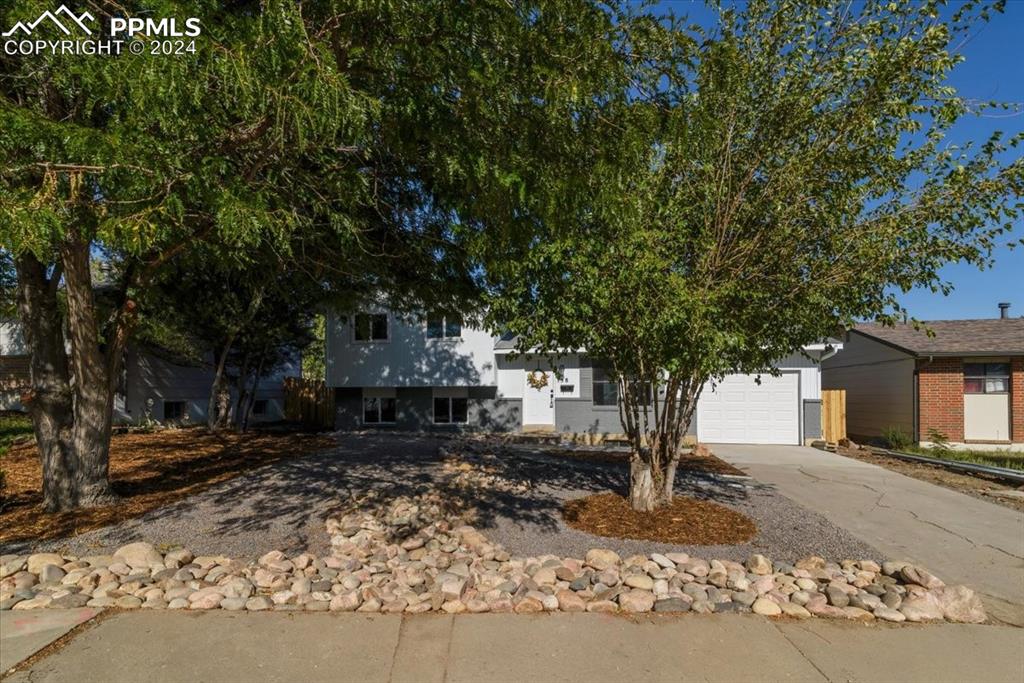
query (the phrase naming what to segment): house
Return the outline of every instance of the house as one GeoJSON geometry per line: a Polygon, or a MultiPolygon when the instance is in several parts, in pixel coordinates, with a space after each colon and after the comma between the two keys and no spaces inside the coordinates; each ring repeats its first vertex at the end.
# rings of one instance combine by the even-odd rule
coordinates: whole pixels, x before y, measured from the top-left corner
{"type": "Polygon", "coordinates": [[[859,324],[847,332],[843,354],[823,362],[823,388],[846,390],[847,431],[853,439],[867,441],[881,438],[894,429],[925,446],[930,445],[940,435],[955,445],[981,449],[1003,449],[1024,450],[1024,318],[1005,318],[1006,307],[1002,307],[1003,318],[923,322],[924,329],[915,329],[910,323],[887,327],[877,324],[859,324]]]}
{"type": "MultiPolygon", "coordinates": [[[[125,353],[122,375],[114,401],[114,419],[116,423],[125,424],[148,421],[186,423],[205,423],[214,370],[211,362],[189,365],[170,360],[153,349],[146,349],[130,344],[125,353]]],[[[19,395],[30,385],[29,358],[17,321],[0,320],[0,410],[23,410],[19,395]]],[[[283,420],[284,416],[284,400],[283,377],[300,375],[300,366],[296,360],[260,381],[253,406],[252,422],[283,420]]]]}
{"type": "MultiPolygon", "coordinates": [[[[597,440],[622,433],[616,386],[602,366],[584,353],[565,353],[554,359],[515,353],[516,340],[495,336],[451,318],[406,316],[373,307],[353,314],[328,314],[326,333],[326,384],[334,389],[337,428],[378,427],[405,430],[444,429],[476,429],[488,431],[557,431],[597,440]]],[[[690,437],[707,442],[802,444],[820,437],[820,360],[834,353],[842,345],[835,341],[808,346],[777,364],[780,375],[730,375],[704,390],[690,430],[690,437]]]]}

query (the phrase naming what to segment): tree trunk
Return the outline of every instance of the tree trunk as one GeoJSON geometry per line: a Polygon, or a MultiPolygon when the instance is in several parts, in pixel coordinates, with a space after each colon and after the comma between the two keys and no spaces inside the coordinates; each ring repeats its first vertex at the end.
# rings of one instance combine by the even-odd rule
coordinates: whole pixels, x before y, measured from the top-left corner
{"type": "Polygon", "coordinates": [[[18,278],[18,309],[26,344],[30,352],[31,388],[24,398],[32,420],[41,462],[44,511],[54,512],[106,504],[116,499],[107,480],[113,393],[108,364],[100,350],[88,266],[89,252],[88,243],[71,241],[61,246],[61,259],[67,298],[68,328],[71,334],[71,364],[65,349],[64,324],[57,296],[62,274],[58,265],[48,277],[46,266],[29,252],[15,259],[18,278]]]}
{"type": "Polygon", "coordinates": [[[630,461],[630,494],[629,498],[632,509],[643,512],[649,512],[655,510],[660,505],[660,497],[655,485],[655,474],[651,462],[635,452],[630,461]]]}
{"type": "Polygon", "coordinates": [[[216,359],[215,372],[208,404],[207,419],[207,426],[210,431],[217,431],[226,426],[230,418],[230,409],[231,405],[230,392],[226,375],[226,364],[234,338],[233,334],[225,343],[216,359]]]}

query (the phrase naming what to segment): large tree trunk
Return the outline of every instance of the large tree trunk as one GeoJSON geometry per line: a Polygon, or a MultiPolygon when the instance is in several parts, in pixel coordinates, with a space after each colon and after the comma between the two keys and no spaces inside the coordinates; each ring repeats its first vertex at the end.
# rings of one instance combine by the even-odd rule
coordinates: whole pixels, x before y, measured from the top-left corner
{"type": "Polygon", "coordinates": [[[631,444],[629,502],[634,510],[648,512],[672,503],[674,498],[674,484],[684,438],[704,381],[698,374],[666,377],[657,372],[651,374],[643,381],[619,379],[620,403],[620,418],[631,444]]]}
{"type": "MultiPolygon", "coordinates": [[[[120,355],[120,348],[108,348],[109,357],[101,353],[89,271],[89,243],[72,239],[62,245],[59,262],[63,269],[71,347],[70,361],[65,349],[64,325],[57,296],[62,274],[61,267],[55,266],[52,273],[34,255],[27,253],[16,258],[18,277],[18,308],[26,343],[30,351],[31,389],[25,397],[33,425],[41,460],[44,510],[53,512],[100,505],[116,500],[107,478],[114,383],[110,372],[116,376],[120,355]]],[[[113,337],[119,341],[124,336],[118,331],[113,337]]]]}
{"type": "Polygon", "coordinates": [[[226,373],[226,364],[234,339],[233,334],[221,348],[216,358],[215,372],[208,404],[207,423],[209,431],[217,431],[226,427],[230,419],[230,411],[231,405],[230,390],[226,373]]]}

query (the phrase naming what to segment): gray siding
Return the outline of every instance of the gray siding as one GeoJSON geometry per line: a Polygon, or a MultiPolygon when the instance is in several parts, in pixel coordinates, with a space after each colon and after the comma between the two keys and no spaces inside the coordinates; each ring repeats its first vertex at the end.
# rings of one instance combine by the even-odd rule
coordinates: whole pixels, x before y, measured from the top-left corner
{"type": "Polygon", "coordinates": [[[854,440],[881,436],[888,427],[898,427],[908,435],[913,434],[914,412],[914,360],[909,354],[856,333],[850,333],[842,351],[822,364],[822,389],[846,389],[847,432],[854,440]]]}
{"type": "MultiPolygon", "coordinates": [[[[615,406],[595,406],[590,398],[586,399],[559,399],[555,401],[555,425],[557,431],[573,433],[586,434],[593,436],[609,434],[621,434],[625,431],[620,420],[619,409],[615,406]]],[[[589,388],[589,380],[581,385],[589,388]]]]}
{"type": "Polygon", "coordinates": [[[822,435],[821,428],[821,400],[803,400],[803,438],[806,440],[820,439],[822,435]]]}

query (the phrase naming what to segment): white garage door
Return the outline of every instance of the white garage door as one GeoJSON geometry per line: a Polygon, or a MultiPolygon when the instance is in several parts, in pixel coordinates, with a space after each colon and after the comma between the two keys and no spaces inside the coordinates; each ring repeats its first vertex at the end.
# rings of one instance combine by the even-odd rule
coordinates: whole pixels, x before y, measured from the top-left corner
{"type": "Polygon", "coordinates": [[[759,385],[753,375],[729,375],[714,387],[710,382],[703,390],[697,408],[697,429],[699,441],[709,443],[792,444],[799,444],[799,373],[792,372],[776,377],[761,374],[759,385]]]}

